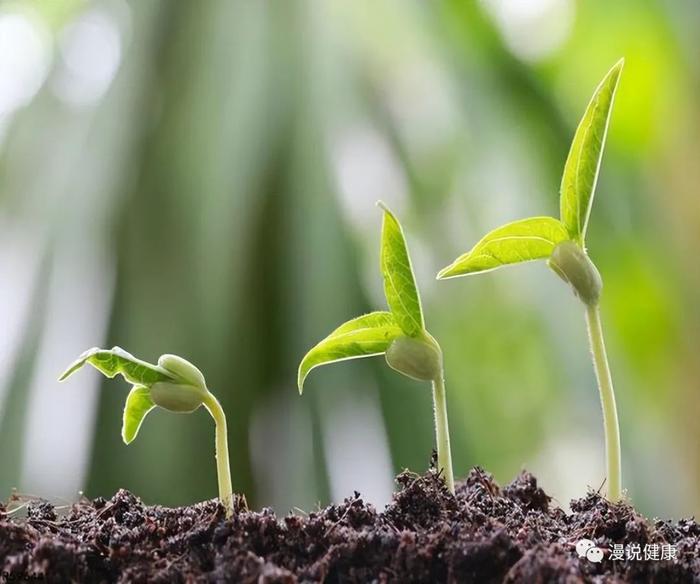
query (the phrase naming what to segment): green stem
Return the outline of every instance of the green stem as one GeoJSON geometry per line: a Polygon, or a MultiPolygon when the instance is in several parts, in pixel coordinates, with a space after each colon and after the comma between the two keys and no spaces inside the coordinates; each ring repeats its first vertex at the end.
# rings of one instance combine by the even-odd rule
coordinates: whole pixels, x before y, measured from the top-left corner
{"type": "Polygon", "coordinates": [[[227,426],[225,414],[219,402],[215,396],[208,391],[203,401],[205,406],[215,421],[215,450],[217,465],[217,470],[219,493],[219,498],[226,511],[226,516],[229,517],[233,514],[233,494],[230,470],[227,434],[227,426]]]}
{"type": "Polygon", "coordinates": [[[444,381],[444,375],[441,371],[440,376],[433,380],[433,395],[438,461],[438,468],[442,471],[445,482],[450,492],[454,494],[455,490],[454,483],[451,452],[447,413],[445,384],[444,381]]]}
{"type": "Polygon", "coordinates": [[[586,316],[590,345],[596,377],[598,382],[603,414],[606,450],[607,476],[607,487],[608,499],[612,502],[618,502],[622,497],[621,474],[621,460],[619,426],[613,386],[606,353],[598,305],[594,304],[586,306],[586,316]]]}

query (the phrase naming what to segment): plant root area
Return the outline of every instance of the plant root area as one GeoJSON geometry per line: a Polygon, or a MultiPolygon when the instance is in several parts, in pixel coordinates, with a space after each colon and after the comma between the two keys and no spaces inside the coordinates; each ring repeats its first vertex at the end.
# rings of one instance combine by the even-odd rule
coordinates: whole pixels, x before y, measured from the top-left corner
{"type": "Polygon", "coordinates": [[[110,499],[78,502],[59,518],[53,506],[44,502],[29,502],[22,518],[0,506],[0,582],[280,582],[415,582],[608,583],[617,582],[651,583],[700,582],[700,526],[692,519],[675,522],[647,520],[626,503],[611,504],[594,492],[571,503],[571,514],[554,506],[531,474],[523,473],[502,489],[485,471],[475,467],[457,486],[456,496],[450,495],[434,471],[421,475],[405,472],[397,477],[398,489],[391,503],[380,513],[356,494],[343,503],[303,515],[276,516],[271,510],[249,511],[240,499],[230,520],[216,500],[178,509],[144,505],[135,495],[121,489],[110,499]],[[645,559],[633,552],[629,558],[611,559],[615,545],[655,550],[653,544],[673,546],[675,559],[645,559]],[[582,538],[590,539],[604,554],[599,563],[578,555],[575,544],[582,538]]]}

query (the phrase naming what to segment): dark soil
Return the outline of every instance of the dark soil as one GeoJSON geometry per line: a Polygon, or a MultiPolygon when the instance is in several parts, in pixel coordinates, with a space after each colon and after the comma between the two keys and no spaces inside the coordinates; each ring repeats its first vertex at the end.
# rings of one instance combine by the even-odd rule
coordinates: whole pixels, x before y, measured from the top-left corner
{"type": "Polygon", "coordinates": [[[99,499],[77,503],[59,518],[50,503],[30,502],[22,519],[0,510],[0,581],[69,582],[429,582],[562,582],[650,582],[655,583],[700,582],[700,526],[693,520],[650,522],[625,504],[611,505],[594,492],[572,503],[570,515],[555,507],[530,474],[523,473],[512,483],[501,489],[488,474],[476,467],[458,487],[456,497],[449,494],[433,471],[421,476],[405,472],[397,478],[399,488],[391,504],[380,514],[357,493],[343,503],[301,516],[278,517],[270,510],[248,511],[240,500],[233,518],[226,521],[222,508],[214,501],[178,509],[144,505],[131,493],[121,490],[109,501],[99,499]],[[677,560],[610,560],[613,544],[655,544],[675,544],[677,560]],[[605,554],[600,564],[578,556],[575,545],[580,538],[590,538],[605,554]]]}

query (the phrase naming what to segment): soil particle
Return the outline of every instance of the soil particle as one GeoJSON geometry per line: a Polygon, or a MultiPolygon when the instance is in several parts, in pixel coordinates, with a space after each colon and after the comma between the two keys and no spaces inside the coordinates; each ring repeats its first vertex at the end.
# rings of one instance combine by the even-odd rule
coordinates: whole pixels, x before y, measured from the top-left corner
{"type": "Polygon", "coordinates": [[[83,500],[62,513],[46,502],[30,501],[20,518],[10,505],[0,505],[0,582],[248,582],[271,583],[320,582],[402,582],[616,583],[621,582],[700,583],[700,525],[690,518],[674,522],[647,520],[626,503],[610,504],[594,492],[571,503],[571,514],[556,507],[531,474],[525,472],[501,489],[484,470],[475,467],[451,495],[434,471],[421,475],[405,472],[397,477],[398,491],[383,513],[363,501],[358,492],[341,503],[307,514],[279,518],[269,509],[249,511],[243,499],[237,500],[234,516],[228,520],[215,500],[177,509],[144,505],[135,495],[121,489],[110,499],[83,500]],[[672,545],[677,559],[610,558],[614,546],[660,549],[672,545]],[[604,554],[601,562],[578,557],[576,541],[589,538],[604,554]]]}

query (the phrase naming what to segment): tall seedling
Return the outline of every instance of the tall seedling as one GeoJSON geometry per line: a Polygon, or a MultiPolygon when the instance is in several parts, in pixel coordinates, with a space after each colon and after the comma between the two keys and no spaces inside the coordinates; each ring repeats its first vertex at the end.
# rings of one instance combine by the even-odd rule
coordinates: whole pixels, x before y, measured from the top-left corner
{"type": "Polygon", "coordinates": [[[573,288],[574,292],[584,305],[593,360],[602,406],[605,434],[607,469],[607,495],[609,500],[618,501],[622,496],[620,443],[618,419],[612,382],[603,337],[599,309],[602,281],[600,274],[586,252],[585,237],[615,95],[624,61],[620,60],[607,74],[597,88],[576,131],[564,169],[560,197],[560,220],[550,217],[537,217],[516,221],[497,228],[486,235],[469,251],[438,273],[438,280],[491,271],[505,265],[546,258],[550,268],[573,288]]]}

